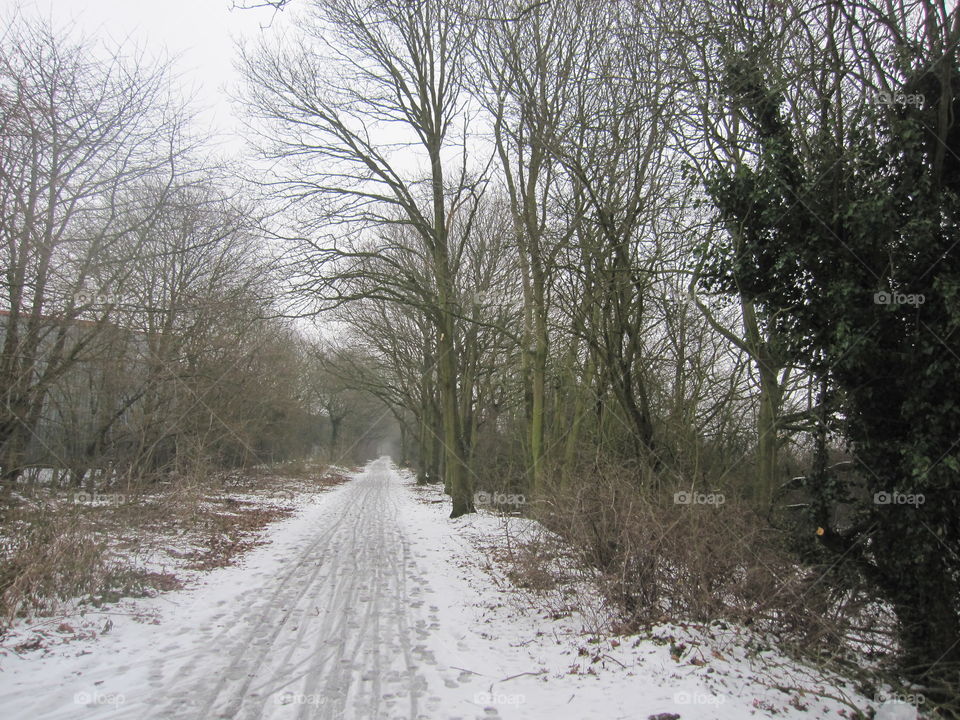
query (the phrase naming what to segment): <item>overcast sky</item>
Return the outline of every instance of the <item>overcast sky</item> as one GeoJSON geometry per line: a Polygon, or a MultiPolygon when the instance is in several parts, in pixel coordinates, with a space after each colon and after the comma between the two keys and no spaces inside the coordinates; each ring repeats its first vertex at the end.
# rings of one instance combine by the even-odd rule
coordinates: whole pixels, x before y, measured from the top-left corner
{"type": "Polygon", "coordinates": [[[227,148],[239,148],[241,143],[233,133],[237,130],[226,90],[238,83],[239,79],[233,68],[235,57],[234,38],[255,39],[261,33],[277,33],[285,21],[283,13],[277,16],[269,9],[231,9],[234,0],[0,0],[0,18],[8,17],[17,7],[52,18],[55,26],[73,23],[87,36],[95,36],[113,44],[132,43],[141,46],[153,57],[172,56],[187,93],[195,98],[194,105],[200,112],[201,127],[226,136],[227,148]]]}

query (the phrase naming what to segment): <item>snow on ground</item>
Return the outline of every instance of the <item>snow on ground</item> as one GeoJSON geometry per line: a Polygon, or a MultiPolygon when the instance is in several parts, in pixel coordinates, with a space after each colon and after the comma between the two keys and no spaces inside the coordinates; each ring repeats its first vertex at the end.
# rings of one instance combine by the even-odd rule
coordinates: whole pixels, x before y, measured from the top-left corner
{"type": "Polygon", "coordinates": [[[851,717],[851,707],[828,694],[865,706],[865,699],[772,652],[749,653],[728,642],[680,627],[659,627],[652,638],[626,637],[590,641],[576,616],[554,620],[520,605],[502,579],[483,570],[490,562],[478,546],[502,530],[500,518],[485,512],[451,521],[437,491],[413,492],[410,479],[381,457],[345,484],[321,495],[297,497],[297,513],[269,527],[270,542],[248,552],[238,565],[212,570],[187,588],[154,598],[124,601],[96,618],[108,631],[95,639],[82,637],[44,651],[0,656],[0,717],[9,719],[164,718],[372,718],[499,718],[684,720],[851,717]]]}

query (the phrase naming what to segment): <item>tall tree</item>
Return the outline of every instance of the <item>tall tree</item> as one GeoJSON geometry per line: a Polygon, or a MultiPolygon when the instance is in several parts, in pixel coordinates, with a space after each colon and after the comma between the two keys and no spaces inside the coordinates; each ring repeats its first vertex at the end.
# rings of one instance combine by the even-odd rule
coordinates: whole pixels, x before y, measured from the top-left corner
{"type": "Polygon", "coordinates": [[[842,431],[859,463],[861,488],[818,461],[810,477],[811,521],[822,546],[853,565],[880,589],[899,617],[906,670],[942,698],[949,697],[960,663],[960,491],[957,480],[960,403],[956,387],[958,307],[957,221],[960,197],[960,133],[958,128],[960,15],[946,2],[917,2],[890,14],[888,5],[831,6],[825,15],[797,15],[796,37],[807,58],[820,57],[820,73],[789,76],[787,82],[750,47],[732,48],[725,58],[726,91],[736,100],[756,158],[751,164],[717,166],[709,189],[723,222],[739,231],[735,242],[718,248],[713,280],[769,310],[791,353],[809,366],[822,382],[822,437],[832,428],[842,431]]]}
{"type": "Polygon", "coordinates": [[[160,198],[179,173],[181,114],[167,95],[163,68],[148,68],[146,63],[125,59],[119,50],[107,58],[87,40],[54,31],[49,25],[18,17],[0,40],[0,255],[4,267],[0,295],[7,306],[0,359],[0,468],[8,484],[22,471],[23,454],[35,431],[49,388],[85,355],[107,323],[104,312],[97,312],[95,322],[83,326],[75,321],[91,309],[103,310],[104,300],[120,295],[125,266],[103,262],[104,255],[129,232],[152,222],[158,194],[144,190],[161,187],[160,198]]]}
{"type": "Polygon", "coordinates": [[[557,251],[570,236],[573,225],[549,227],[549,210],[561,170],[551,142],[556,138],[564,111],[581,77],[574,77],[574,71],[584,71],[584,64],[576,62],[577,55],[600,41],[597,34],[584,30],[582,22],[591,3],[558,3],[533,7],[511,0],[498,0],[477,6],[483,18],[478,24],[480,31],[474,36],[473,55],[476,72],[475,91],[492,120],[494,141],[511,213],[522,281],[524,332],[522,345],[527,404],[530,475],[534,491],[543,480],[546,418],[546,380],[549,349],[549,290],[557,251]],[[515,18],[507,23],[502,17],[515,18]]]}
{"type": "Polygon", "coordinates": [[[335,224],[337,234],[304,239],[305,260],[313,266],[313,278],[324,278],[314,288],[321,298],[337,298],[337,280],[350,275],[350,263],[378,252],[376,236],[366,235],[367,245],[358,239],[373,227],[401,223],[413,230],[430,271],[430,287],[382,290],[402,303],[418,296],[436,329],[436,363],[439,383],[446,479],[453,499],[453,517],[473,511],[472,484],[466,464],[457,372],[455,255],[451,250],[450,229],[455,217],[471,213],[477,186],[464,162],[449,152],[462,128],[464,61],[469,30],[449,3],[442,0],[331,0],[313,3],[297,47],[261,49],[244,53],[248,107],[263,123],[263,151],[275,164],[283,196],[316,215],[307,218],[307,228],[317,234],[335,224]],[[410,166],[423,161],[425,173],[410,166]]]}

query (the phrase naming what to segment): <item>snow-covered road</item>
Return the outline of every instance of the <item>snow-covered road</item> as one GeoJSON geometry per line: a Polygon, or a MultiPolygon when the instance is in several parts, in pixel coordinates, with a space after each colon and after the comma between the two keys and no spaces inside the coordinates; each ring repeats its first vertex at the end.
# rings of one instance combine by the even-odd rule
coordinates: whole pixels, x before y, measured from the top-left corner
{"type": "Polygon", "coordinates": [[[245,593],[244,602],[232,610],[219,632],[209,633],[202,643],[208,652],[198,652],[172,673],[161,656],[154,664],[154,673],[164,678],[162,685],[176,690],[172,693],[161,692],[154,705],[163,717],[225,717],[245,719],[283,717],[332,719],[346,717],[417,716],[427,701],[428,680],[420,668],[432,662],[423,649],[438,608],[424,604],[428,576],[412,555],[409,531],[399,513],[398,495],[402,492],[387,460],[379,460],[327,501],[312,536],[289,559],[281,573],[245,593]]]}
{"type": "Polygon", "coordinates": [[[454,689],[464,671],[438,667],[429,642],[439,628],[437,603],[424,553],[415,554],[416,530],[409,511],[416,509],[387,458],[380,458],[350,482],[321,497],[319,503],[273,532],[271,546],[254,551],[240,566],[217,571],[201,587],[171,595],[180,608],[165,607],[165,598],[155,600],[162,614],[158,624],[126,622],[98,640],[98,646],[43,659],[44,672],[30,672],[37,659],[7,660],[0,684],[0,706],[4,718],[338,718],[440,717],[440,699],[430,688],[454,689]]]}
{"type": "Polygon", "coordinates": [[[753,659],[725,647],[723,655],[700,648],[696,664],[671,657],[670,643],[636,639],[589,645],[574,617],[554,621],[535,611],[516,607],[514,591],[481,568],[488,561],[471,540],[497,536],[500,520],[481,514],[450,521],[436,488],[415,497],[410,479],[383,457],[334,490],[302,500],[299,512],[269,528],[269,543],[248,552],[239,565],[214,570],[188,589],[124,603],[93,617],[98,626],[109,619],[110,631],[95,639],[76,639],[45,652],[5,653],[0,666],[0,719],[55,720],[182,718],[412,720],[518,719],[577,720],[683,716],[683,720],[737,720],[776,713],[777,718],[845,717],[843,704],[807,697],[808,710],[771,686],[794,674],[790,663],[781,664],[774,682],[759,681],[753,659]]]}

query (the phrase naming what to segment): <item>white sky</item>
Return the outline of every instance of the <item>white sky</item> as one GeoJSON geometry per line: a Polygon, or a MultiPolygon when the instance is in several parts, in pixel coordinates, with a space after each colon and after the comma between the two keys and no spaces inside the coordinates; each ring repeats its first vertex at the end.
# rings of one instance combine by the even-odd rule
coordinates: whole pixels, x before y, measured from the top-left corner
{"type": "Polygon", "coordinates": [[[242,148],[227,91],[236,87],[240,79],[234,68],[236,52],[234,40],[238,38],[256,39],[261,33],[276,34],[284,23],[286,13],[275,14],[271,9],[231,9],[235,0],[0,0],[0,19],[8,18],[18,6],[29,14],[37,14],[52,19],[55,26],[74,24],[83,35],[101,40],[110,45],[133,45],[144,49],[148,57],[173,57],[175,71],[181,78],[185,94],[193,98],[192,106],[199,111],[199,130],[209,130],[223,138],[225,151],[238,151],[242,148]]]}
{"type": "MultiPolygon", "coordinates": [[[[184,96],[190,98],[192,108],[198,112],[198,132],[210,132],[218,138],[217,148],[221,154],[237,157],[247,148],[242,136],[243,130],[230,100],[243,80],[234,68],[237,57],[236,41],[242,39],[255,43],[261,38],[271,41],[295,25],[295,13],[303,10],[308,0],[294,0],[288,9],[279,13],[270,8],[234,9],[235,4],[255,5],[263,0],[0,0],[0,24],[19,7],[27,14],[51,19],[54,27],[73,26],[83,36],[101,41],[109,48],[120,46],[142,49],[148,57],[172,59],[174,72],[180,79],[184,96]]],[[[428,167],[412,148],[405,148],[394,160],[398,165],[422,174],[428,167]]],[[[373,132],[387,144],[410,139],[395,127],[377,127],[373,132]]],[[[482,147],[476,157],[486,158],[491,149],[482,147]]],[[[454,147],[451,151],[453,161],[460,150],[454,147]]]]}

